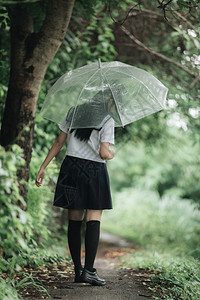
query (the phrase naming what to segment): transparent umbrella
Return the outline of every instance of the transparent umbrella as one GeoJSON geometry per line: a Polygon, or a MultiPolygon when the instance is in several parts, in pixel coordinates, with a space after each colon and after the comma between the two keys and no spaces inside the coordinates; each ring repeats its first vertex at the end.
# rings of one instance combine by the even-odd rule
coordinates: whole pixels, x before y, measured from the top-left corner
{"type": "Polygon", "coordinates": [[[168,90],[162,83],[151,74],[139,68],[117,61],[102,63],[100,60],[96,63],[92,63],[69,72],[60,77],[50,89],[47,95],[39,115],[45,118],[55,122],[60,125],[66,122],[69,128],[100,128],[107,119],[111,117],[115,120],[115,126],[123,126],[161,110],[165,108],[166,98],[168,90]]]}

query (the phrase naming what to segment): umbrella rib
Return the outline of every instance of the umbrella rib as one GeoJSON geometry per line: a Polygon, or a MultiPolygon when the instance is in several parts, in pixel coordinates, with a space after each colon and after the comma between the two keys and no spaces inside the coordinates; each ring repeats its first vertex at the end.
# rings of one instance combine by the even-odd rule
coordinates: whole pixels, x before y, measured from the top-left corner
{"type": "MultiPolygon", "coordinates": [[[[135,79],[139,82],[144,86],[146,87],[144,88],[148,88],[147,89],[151,95],[152,95],[155,100],[156,98],[156,101],[158,101],[162,108],[165,108],[160,102],[152,93],[147,86],[145,86],[143,82],[136,78],[135,76],[131,75],[128,74],[121,71],[116,70],[114,71],[118,73],[125,74],[127,77],[127,75],[131,77],[135,77],[133,78],[135,79]]],[[[165,91],[169,90],[165,87],[163,87],[167,90],[165,91]]]]}
{"type": "MultiPolygon", "coordinates": [[[[118,114],[121,121],[122,126],[124,127],[120,114],[118,105],[116,101],[115,100],[115,98],[110,85],[108,80],[105,74],[105,78],[108,84],[113,97],[113,98],[116,104],[118,114]]],[[[104,75],[101,76],[104,77],[104,75]]]]}
{"type": "Polygon", "coordinates": [[[71,126],[73,122],[77,106],[77,104],[83,92],[85,87],[86,87],[87,84],[90,80],[98,71],[98,70],[97,68],[96,72],[93,73],[92,76],[90,76],[86,83],[84,85],[81,91],[77,100],[73,114],[71,123],[69,128],[69,132],[71,130],[71,126]]]}

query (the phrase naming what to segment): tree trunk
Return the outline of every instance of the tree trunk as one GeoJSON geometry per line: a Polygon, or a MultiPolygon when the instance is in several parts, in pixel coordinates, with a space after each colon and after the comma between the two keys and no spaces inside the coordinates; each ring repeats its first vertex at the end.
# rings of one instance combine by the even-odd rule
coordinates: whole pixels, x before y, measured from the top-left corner
{"type": "MultiPolygon", "coordinates": [[[[0,142],[8,151],[14,142],[22,147],[26,164],[18,172],[19,183],[23,178],[27,183],[29,179],[29,167],[31,158],[36,107],[39,91],[47,68],[61,44],[66,32],[71,16],[74,0],[50,0],[48,3],[45,21],[38,33],[33,32],[33,19],[30,13],[23,13],[25,12],[20,5],[16,5],[11,18],[11,62],[10,77],[6,102],[2,123],[0,142]],[[20,21],[23,16],[23,22],[20,21]]],[[[20,183],[20,193],[26,202],[27,199],[27,192],[26,183],[20,183]]]]}

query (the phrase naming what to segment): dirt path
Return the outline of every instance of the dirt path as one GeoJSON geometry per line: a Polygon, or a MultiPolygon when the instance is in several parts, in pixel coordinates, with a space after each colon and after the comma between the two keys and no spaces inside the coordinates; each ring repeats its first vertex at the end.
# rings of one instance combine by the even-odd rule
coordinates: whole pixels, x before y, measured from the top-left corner
{"type": "MultiPolygon", "coordinates": [[[[54,276],[45,283],[45,279],[44,277],[43,285],[45,286],[52,298],[49,298],[43,294],[45,296],[31,295],[31,291],[29,289],[29,294],[23,294],[23,299],[32,300],[48,299],[77,300],[103,300],[123,300],[127,299],[136,300],[141,300],[152,299],[152,292],[147,287],[142,284],[142,280],[138,280],[137,276],[141,276],[142,269],[135,272],[130,269],[121,269],[118,261],[116,257],[124,255],[124,253],[134,246],[120,238],[101,231],[100,241],[94,267],[97,269],[99,276],[106,280],[106,286],[91,286],[90,284],[80,283],[73,283],[74,275],[72,271],[57,271],[63,277],[54,276]],[[141,275],[137,275],[139,271],[141,275]]],[[[84,262],[84,256],[83,258],[83,264],[84,262]]]]}
{"type": "Polygon", "coordinates": [[[119,256],[125,246],[125,248],[132,246],[124,240],[117,237],[109,234],[102,231],[101,234],[100,241],[94,267],[97,269],[99,276],[105,279],[107,284],[103,287],[93,286],[86,284],[72,283],[68,282],[69,289],[65,291],[65,295],[59,298],[57,292],[53,299],[72,300],[78,300],[82,299],[93,300],[98,300],[102,299],[109,300],[114,300],[135,299],[142,300],[150,298],[146,290],[144,290],[143,286],[139,285],[133,281],[132,277],[128,275],[126,270],[119,270],[119,265],[116,259],[108,257],[114,255],[119,256]]]}

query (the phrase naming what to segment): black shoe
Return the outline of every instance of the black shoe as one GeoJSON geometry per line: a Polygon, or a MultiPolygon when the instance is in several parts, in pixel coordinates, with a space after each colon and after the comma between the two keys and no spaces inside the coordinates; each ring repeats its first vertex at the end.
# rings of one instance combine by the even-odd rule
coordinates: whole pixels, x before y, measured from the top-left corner
{"type": "Polygon", "coordinates": [[[81,282],[80,279],[81,275],[83,271],[83,268],[80,269],[76,271],[75,272],[75,277],[74,282],[76,283],[80,283],[81,282]]]}
{"type": "Polygon", "coordinates": [[[81,282],[87,283],[91,283],[89,284],[97,286],[102,286],[106,284],[105,280],[99,277],[97,273],[95,268],[93,268],[93,272],[90,271],[86,269],[83,269],[83,271],[80,277],[81,282]]]}

